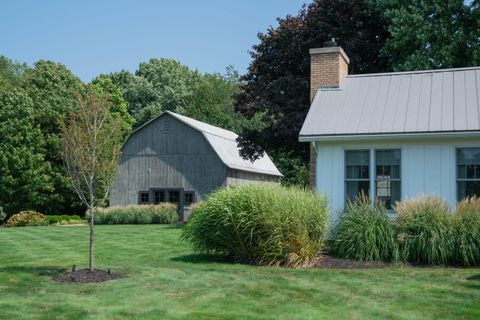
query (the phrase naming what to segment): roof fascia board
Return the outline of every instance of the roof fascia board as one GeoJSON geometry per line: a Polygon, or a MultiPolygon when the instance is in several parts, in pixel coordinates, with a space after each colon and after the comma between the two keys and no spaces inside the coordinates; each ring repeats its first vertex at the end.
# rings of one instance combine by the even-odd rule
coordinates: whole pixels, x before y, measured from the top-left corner
{"type": "Polygon", "coordinates": [[[480,131],[461,131],[457,132],[441,132],[419,133],[398,133],[376,134],[360,134],[338,135],[304,135],[299,137],[299,142],[331,141],[336,141],[373,140],[381,140],[396,139],[400,138],[405,139],[430,138],[449,138],[456,137],[454,138],[469,137],[480,137],[480,131]]]}

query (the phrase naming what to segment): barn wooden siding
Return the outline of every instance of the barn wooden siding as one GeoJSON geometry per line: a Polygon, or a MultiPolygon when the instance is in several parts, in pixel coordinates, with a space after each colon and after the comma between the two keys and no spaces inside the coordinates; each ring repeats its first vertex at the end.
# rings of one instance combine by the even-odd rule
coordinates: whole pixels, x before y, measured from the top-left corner
{"type": "Polygon", "coordinates": [[[226,181],[226,185],[237,185],[253,183],[257,182],[258,183],[280,183],[280,177],[278,176],[267,175],[263,174],[245,171],[232,169],[228,169],[227,174],[226,181]]]}
{"type": "Polygon", "coordinates": [[[201,200],[210,192],[224,185],[227,173],[227,169],[201,133],[167,114],[152,122],[131,136],[122,148],[122,153],[115,185],[111,200],[111,205],[125,205],[138,203],[138,192],[152,188],[182,188],[186,191],[196,191],[196,201],[201,200]]]}

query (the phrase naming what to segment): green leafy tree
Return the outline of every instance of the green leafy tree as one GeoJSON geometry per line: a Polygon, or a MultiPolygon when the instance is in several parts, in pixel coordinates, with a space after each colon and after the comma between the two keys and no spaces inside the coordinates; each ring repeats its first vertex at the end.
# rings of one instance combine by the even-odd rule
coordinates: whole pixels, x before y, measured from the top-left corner
{"type": "Polygon", "coordinates": [[[47,200],[44,207],[38,209],[45,213],[81,213],[81,206],[74,194],[72,194],[70,185],[61,160],[59,155],[60,149],[59,124],[59,120],[66,116],[76,108],[76,101],[75,94],[85,90],[84,84],[67,69],[64,65],[49,61],[39,60],[34,67],[25,71],[23,83],[25,90],[33,102],[33,113],[36,125],[38,124],[46,142],[45,151],[45,160],[51,165],[51,177],[55,191],[47,200]]]}
{"type": "Polygon", "coordinates": [[[158,103],[152,104],[142,110],[140,117],[139,115],[138,125],[146,122],[163,111],[168,110],[180,113],[184,113],[190,104],[192,100],[194,93],[200,82],[200,75],[197,71],[193,71],[187,67],[174,60],[161,58],[163,59],[152,59],[147,63],[141,63],[136,75],[145,79],[152,84],[154,89],[158,95],[158,103]]]}
{"type": "Polygon", "coordinates": [[[50,175],[50,166],[44,157],[46,144],[40,129],[35,123],[33,103],[26,93],[19,89],[13,88],[8,91],[0,92],[0,205],[8,216],[22,210],[38,209],[43,208],[48,202],[53,190],[53,186],[50,175]]]}
{"type": "Polygon", "coordinates": [[[89,86],[99,95],[107,97],[111,106],[111,111],[112,115],[119,118],[121,126],[122,131],[124,134],[124,139],[132,131],[132,127],[134,120],[130,115],[128,111],[128,107],[126,102],[123,97],[121,90],[116,86],[110,78],[101,76],[95,79],[89,86]]]}
{"type": "Polygon", "coordinates": [[[78,102],[76,111],[72,113],[68,119],[61,119],[60,124],[62,143],[62,157],[65,163],[71,183],[80,200],[87,208],[89,216],[90,235],[89,264],[89,270],[94,271],[94,220],[95,210],[100,206],[104,205],[109,195],[116,174],[118,161],[120,156],[120,147],[123,135],[121,119],[112,113],[112,105],[107,93],[99,95],[93,90],[89,90],[85,95],[78,95],[78,102]]]}
{"type": "Polygon", "coordinates": [[[99,76],[102,78],[109,78],[121,91],[128,106],[128,112],[134,119],[134,127],[138,126],[137,122],[141,120],[143,109],[155,110],[161,110],[160,99],[160,94],[155,89],[152,83],[151,83],[146,79],[142,77],[134,75],[127,71],[121,71],[119,72],[99,76]]]}
{"type": "Polygon", "coordinates": [[[451,0],[377,0],[376,4],[382,8],[389,21],[388,29],[392,35],[382,50],[383,55],[389,59],[389,64],[397,71],[476,66],[480,64],[480,30],[479,1],[451,0]]]}
{"type": "Polygon", "coordinates": [[[275,156],[283,158],[292,157],[292,162],[284,167],[283,173],[302,175],[308,159],[308,144],[298,142],[298,135],[310,105],[309,88],[310,62],[309,49],[322,46],[325,42],[335,38],[338,45],[342,46],[350,58],[350,73],[382,72],[388,69],[385,59],[380,56],[380,51],[388,37],[385,20],[381,11],[367,4],[364,0],[317,0],[301,9],[297,15],[278,20],[278,27],[270,27],[266,33],[258,33],[259,44],[253,46],[252,60],[246,75],[242,77],[244,91],[238,95],[236,101],[236,109],[248,118],[260,114],[264,126],[244,130],[239,141],[244,156],[253,160],[265,151],[275,156]],[[299,160],[305,164],[298,174],[293,169],[298,166],[299,160]],[[285,154],[283,150],[292,150],[292,153],[285,154]]]}
{"type": "Polygon", "coordinates": [[[22,63],[17,63],[12,61],[4,56],[0,56],[0,92],[10,89],[12,87],[20,87],[22,82],[22,78],[24,73],[27,68],[26,64],[22,63]]]}

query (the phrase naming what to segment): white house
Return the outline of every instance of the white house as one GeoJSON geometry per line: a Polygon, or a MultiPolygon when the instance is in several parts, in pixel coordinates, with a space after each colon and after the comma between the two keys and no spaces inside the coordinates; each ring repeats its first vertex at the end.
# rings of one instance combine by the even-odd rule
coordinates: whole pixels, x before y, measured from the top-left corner
{"type": "Polygon", "coordinates": [[[311,91],[312,103],[298,140],[311,143],[311,175],[317,191],[328,196],[330,207],[333,211],[342,210],[347,200],[352,199],[361,191],[385,202],[390,208],[396,201],[425,194],[441,195],[452,207],[465,196],[480,195],[480,68],[468,68],[356,75],[348,75],[348,58],[343,50],[338,47],[311,49],[311,91]]]}

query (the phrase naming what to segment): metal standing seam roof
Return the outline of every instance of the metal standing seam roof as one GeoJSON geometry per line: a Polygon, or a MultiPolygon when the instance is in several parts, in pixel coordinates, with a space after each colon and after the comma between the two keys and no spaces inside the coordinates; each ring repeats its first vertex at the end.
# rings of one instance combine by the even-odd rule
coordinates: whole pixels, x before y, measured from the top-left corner
{"type": "Polygon", "coordinates": [[[196,130],[200,131],[204,136],[225,165],[230,168],[240,170],[277,176],[283,176],[279,171],[266,153],[260,158],[252,162],[241,157],[237,144],[236,139],[239,136],[233,132],[181,115],[170,111],[166,111],[135,130],[132,134],[139,130],[160,117],[165,114],[167,114],[173,117],[196,130]]]}
{"type": "Polygon", "coordinates": [[[473,68],[451,69],[359,75],[350,75],[345,78],[340,88],[318,90],[300,132],[300,141],[307,141],[315,137],[343,136],[354,135],[415,134],[474,132],[480,131],[480,67],[473,68]]]}

